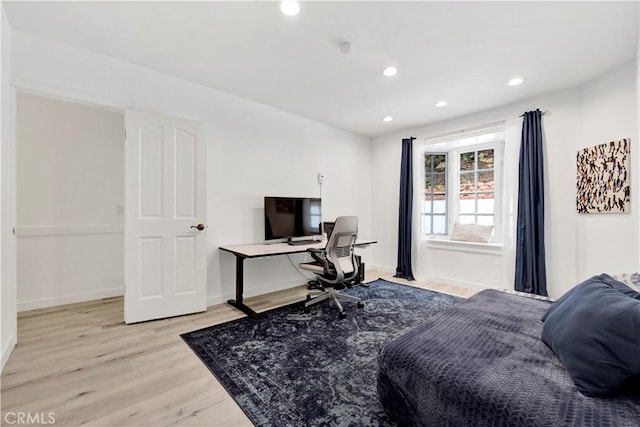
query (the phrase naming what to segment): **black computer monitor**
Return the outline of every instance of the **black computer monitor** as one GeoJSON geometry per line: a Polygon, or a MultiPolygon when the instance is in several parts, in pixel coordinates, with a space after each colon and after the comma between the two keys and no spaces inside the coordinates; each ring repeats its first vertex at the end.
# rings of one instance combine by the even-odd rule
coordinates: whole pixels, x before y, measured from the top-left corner
{"type": "Polygon", "coordinates": [[[265,240],[268,241],[278,239],[289,239],[306,236],[311,237],[316,236],[320,236],[321,214],[322,210],[320,198],[278,197],[265,196],[264,201],[265,229],[265,240]]]}
{"type": "Polygon", "coordinates": [[[335,222],[323,222],[323,229],[327,236],[327,240],[330,238],[331,234],[333,231],[335,224],[335,222]]]}

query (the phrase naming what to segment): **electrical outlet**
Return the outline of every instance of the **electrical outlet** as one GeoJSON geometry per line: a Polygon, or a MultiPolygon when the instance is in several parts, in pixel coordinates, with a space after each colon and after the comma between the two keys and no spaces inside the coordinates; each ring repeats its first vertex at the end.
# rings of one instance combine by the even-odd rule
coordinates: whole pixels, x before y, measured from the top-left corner
{"type": "Polygon", "coordinates": [[[320,171],[317,175],[317,179],[319,184],[320,184],[324,183],[325,177],[326,176],[322,173],[320,171]]]}

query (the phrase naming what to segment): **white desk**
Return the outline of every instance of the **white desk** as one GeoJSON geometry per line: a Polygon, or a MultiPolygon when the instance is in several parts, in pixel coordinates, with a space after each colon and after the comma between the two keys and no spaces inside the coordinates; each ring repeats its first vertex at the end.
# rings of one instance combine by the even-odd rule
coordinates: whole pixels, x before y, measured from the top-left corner
{"type": "MultiPolygon", "coordinates": [[[[319,241],[315,244],[305,245],[290,245],[286,243],[262,244],[252,244],[221,246],[219,249],[235,255],[236,259],[236,296],[235,300],[228,300],[227,302],[250,316],[255,318],[259,315],[243,302],[244,274],[244,260],[248,258],[256,258],[283,255],[306,252],[308,248],[323,249],[326,245],[326,241],[319,241]]],[[[377,243],[377,241],[369,239],[358,239],[356,243],[356,247],[365,247],[371,244],[377,243]]]]}

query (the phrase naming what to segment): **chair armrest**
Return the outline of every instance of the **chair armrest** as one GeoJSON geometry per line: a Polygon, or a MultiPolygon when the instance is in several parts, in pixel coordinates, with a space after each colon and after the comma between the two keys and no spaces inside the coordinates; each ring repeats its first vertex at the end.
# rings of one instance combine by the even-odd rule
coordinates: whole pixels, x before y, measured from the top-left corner
{"type": "Polygon", "coordinates": [[[329,268],[329,264],[325,256],[324,255],[325,251],[324,249],[312,248],[308,248],[307,251],[312,257],[314,260],[316,262],[323,266],[325,273],[329,268]]]}

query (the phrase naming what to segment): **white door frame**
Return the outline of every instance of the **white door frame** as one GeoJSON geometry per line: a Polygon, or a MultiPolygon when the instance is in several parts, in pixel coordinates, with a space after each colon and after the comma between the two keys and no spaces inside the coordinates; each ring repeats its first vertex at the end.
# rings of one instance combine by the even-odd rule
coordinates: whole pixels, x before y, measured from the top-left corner
{"type": "MultiPolygon", "coordinates": [[[[9,298],[12,303],[10,312],[11,322],[9,326],[10,335],[6,343],[0,343],[4,347],[0,349],[2,356],[0,362],[0,372],[2,371],[18,341],[17,329],[17,245],[15,232],[16,222],[16,204],[17,200],[16,191],[16,145],[17,141],[15,132],[16,126],[16,112],[17,88],[10,83],[9,104],[9,111],[2,113],[8,115],[8,121],[7,140],[2,143],[8,146],[0,148],[9,158],[0,155],[1,165],[0,169],[2,178],[8,179],[8,183],[0,179],[3,197],[0,206],[1,211],[0,218],[1,237],[0,264],[0,280],[3,298],[9,298]],[[9,214],[9,218],[5,218],[5,214],[9,214]],[[8,195],[5,193],[8,187],[8,195]],[[8,171],[3,170],[6,166],[8,171]],[[5,213],[5,203],[7,208],[5,213]]],[[[7,302],[2,302],[3,307],[7,302]]],[[[3,323],[5,316],[3,312],[3,323]]]]}

